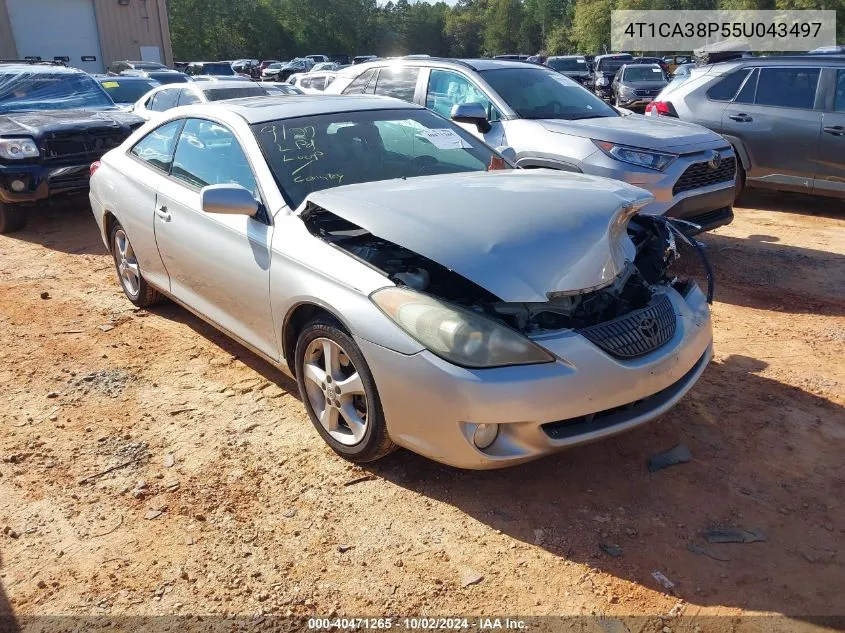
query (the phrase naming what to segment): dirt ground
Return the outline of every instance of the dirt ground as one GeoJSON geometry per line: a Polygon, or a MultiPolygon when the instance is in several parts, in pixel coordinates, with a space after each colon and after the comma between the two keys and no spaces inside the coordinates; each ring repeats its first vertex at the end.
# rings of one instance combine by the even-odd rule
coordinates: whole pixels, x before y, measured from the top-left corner
{"type": "Polygon", "coordinates": [[[139,312],[124,298],[86,203],[39,210],[27,230],[0,239],[0,611],[22,618],[35,615],[273,614],[282,615],[574,615],[641,616],[637,630],[664,630],[679,613],[701,630],[741,631],[752,624],[735,616],[759,613],[788,614],[774,630],[822,630],[816,616],[845,615],[845,203],[790,195],[751,193],[733,224],[704,237],[716,270],[715,359],[690,394],[666,416],[634,432],[509,470],[461,472],[403,451],[364,469],[348,464],[331,453],[314,431],[297,396],[294,382],[173,303],[139,312]],[[736,527],[765,534],[765,542],[707,545],[701,532],[713,527],[736,527]],[[647,459],[682,442],[692,451],[693,461],[650,474],[647,459]],[[652,574],[657,570],[675,585],[666,590],[652,574]]]}

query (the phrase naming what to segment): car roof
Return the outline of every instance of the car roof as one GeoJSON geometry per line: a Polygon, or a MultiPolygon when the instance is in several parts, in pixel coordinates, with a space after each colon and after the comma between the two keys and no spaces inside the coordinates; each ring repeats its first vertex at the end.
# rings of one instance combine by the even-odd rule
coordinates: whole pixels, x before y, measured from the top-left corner
{"type": "Polygon", "coordinates": [[[380,59],[365,63],[352,66],[338,71],[339,74],[352,75],[356,76],[368,69],[397,64],[409,64],[422,67],[447,67],[468,69],[478,71],[511,68],[543,68],[543,66],[525,61],[494,59],[466,59],[431,57],[407,57],[388,60],[380,59]]]}
{"type": "Polygon", "coordinates": [[[65,74],[88,74],[80,69],[47,63],[41,63],[35,62],[33,63],[22,62],[18,63],[0,63],[0,70],[5,71],[10,71],[13,73],[37,73],[54,74],[58,73],[65,74]]]}
{"type": "Polygon", "coordinates": [[[791,56],[779,55],[768,57],[748,57],[733,59],[702,66],[715,74],[722,74],[744,66],[788,65],[797,66],[845,66],[845,55],[797,55],[791,56]]]}
{"type": "Polygon", "coordinates": [[[275,120],[317,115],[359,111],[404,109],[413,110],[424,110],[422,106],[389,97],[362,95],[269,95],[271,96],[252,97],[215,102],[201,107],[206,111],[213,109],[223,109],[239,115],[251,125],[275,120]]]}

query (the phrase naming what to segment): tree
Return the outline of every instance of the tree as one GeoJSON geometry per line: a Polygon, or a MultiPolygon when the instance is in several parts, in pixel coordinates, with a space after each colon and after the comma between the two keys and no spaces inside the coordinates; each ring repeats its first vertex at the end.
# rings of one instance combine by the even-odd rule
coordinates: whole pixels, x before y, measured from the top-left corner
{"type": "Polygon", "coordinates": [[[491,55],[502,53],[520,53],[523,15],[523,7],[520,0],[491,0],[485,14],[484,43],[484,52],[491,55]]]}

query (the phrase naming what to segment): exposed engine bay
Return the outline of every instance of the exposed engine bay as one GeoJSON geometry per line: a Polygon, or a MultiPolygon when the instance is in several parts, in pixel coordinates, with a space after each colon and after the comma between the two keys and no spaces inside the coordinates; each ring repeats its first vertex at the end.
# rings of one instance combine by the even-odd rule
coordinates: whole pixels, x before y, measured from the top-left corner
{"type": "Polygon", "coordinates": [[[521,332],[528,334],[565,329],[579,329],[606,322],[647,306],[660,287],[672,287],[685,296],[693,283],[691,279],[673,275],[671,271],[672,264],[679,258],[678,239],[696,250],[707,272],[708,286],[708,301],[712,301],[712,272],[700,244],[683,232],[684,222],[658,216],[636,215],[629,221],[628,234],[636,249],[635,259],[608,285],[596,290],[571,293],[550,293],[547,302],[504,302],[498,297],[457,273],[413,251],[379,237],[312,203],[300,216],[309,232],[381,272],[398,285],[418,290],[496,319],[521,332]]]}

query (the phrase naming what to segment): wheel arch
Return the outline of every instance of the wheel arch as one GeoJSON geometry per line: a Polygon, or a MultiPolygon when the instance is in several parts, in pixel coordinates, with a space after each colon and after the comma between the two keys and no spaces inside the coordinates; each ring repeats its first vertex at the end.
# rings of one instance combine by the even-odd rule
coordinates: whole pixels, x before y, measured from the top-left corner
{"type": "Polygon", "coordinates": [[[283,361],[287,366],[292,375],[296,377],[296,363],[294,358],[297,340],[305,325],[315,318],[323,316],[330,320],[335,322],[339,329],[352,336],[351,331],[346,322],[332,309],[315,301],[303,301],[292,307],[285,316],[282,328],[282,353],[283,361]]]}

